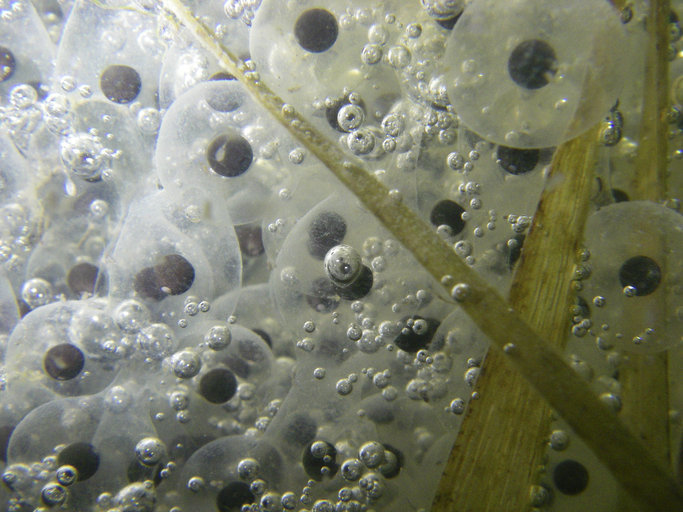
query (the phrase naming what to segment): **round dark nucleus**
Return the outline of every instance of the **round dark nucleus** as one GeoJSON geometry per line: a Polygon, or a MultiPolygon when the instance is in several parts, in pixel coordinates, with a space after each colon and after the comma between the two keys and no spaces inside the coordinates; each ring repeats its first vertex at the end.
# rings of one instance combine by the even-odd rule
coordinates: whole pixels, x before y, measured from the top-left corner
{"type": "MultiPolygon", "coordinates": [[[[326,108],[325,115],[327,121],[330,126],[337,131],[343,133],[349,133],[339,125],[338,119],[338,115],[341,108],[347,105],[351,105],[348,94],[344,98],[338,99],[326,108]]],[[[362,100],[358,104],[365,114],[365,104],[362,100]]]]}
{"type": "Polygon", "coordinates": [[[590,318],[591,315],[590,308],[587,302],[584,298],[580,296],[576,296],[575,303],[578,307],[580,311],[579,315],[583,318],[590,318]]]}
{"type": "Polygon", "coordinates": [[[241,358],[237,357],[227,354],[222,354],[220,361],[223,364],[233,372],[237,376],[243,379],[247,379],[249,377],[251,370],[248,362],[241,358]]]}
{"type": "Polygon", "coordinates": [[[347,231],[347,225],[342,216],[334,212],[327,211],[319,214],[311,223],[308,229],[309,239],[307,243],[307,247],[310,254],[315,258],[323,260],[328,251],[333,247],[342,243],[347,231]]]}
{"type": "Polygon", "coordinates": [[[558,63],[554,49],[547,42],[540,40],[535,39],[522,42],[513,50],[508,60],[508,71],[511,78],[516,84],[524,88],[532,90],[539,89],[545,86],[549,83],[549,77],[555,74],[557,70],[558,63]]]}
{"type": "Polygon", "coordinates": [[[0,82],[6,81],[12,76],[15,71],[16,67],[16,61],[12,52],[7,48],[3,46],[0,46],[0,82]]]}
{"type": "Polygon", "coordinates": [[[564,494],[569,495],[575,495],[579,494],[585,490],[589,481],[589,475],[587,469],[580,463],[571,459],[567,459],[558,464],[553,471],[553,481],[558,490],[564,494]]]}
{"type": "Polygon", "coordinates": [[[312,284],[310,293],[305,296],[307,303],[311,308],[320,313],[328,313],[335,310],[341,301],[335,287],[327,277],[319,277],[314,280],[312,284]]]}
{"type": "Polygon", "coordinates": [[[393,446],[388,444],[384,444],[385,450],[393,453],[397,460],[396,464],[388,467],[380,466],[380,471],[384,477],[390,479],[396,477],[400,472],[404,464],[404,456],[402,452],[393,446]]]}
{"type": "Polygon", "coordinates": [[[315,350],[315,354],[319,356],[322,360],[328,360],[336,363],[340,363],[352,356],[356,347],[354,343],[347,339],[340,337],[334,337],[330,336],[321,340],[316,345],[315,350]]]}
{"type": "Polygon", "coordinates": [[[452,30],[455,25],[462,15],[462,11],[461,13],[455,16],[449,18],[443,19],[436,19],[435,21],[443,28],[447,30],[452,30]]]}
{"type": "Polygon", "coordinates": [[[195,275],[194,267],[187,259],[177,253],[164,256],[159,264],[154,267],[154,272],[158,283],[162,291],[171,295],[178,295],[184,293],[190,289],[194,281],[195,275]]]}
{"type": "Polygon", "coordinates": [[[510,269],[512,269],[521,256],[522,252],[523,245],[525,238],[525,234],[519,234],[514,236],[511,240],[515,240],[517,243],[512,246],[508,245],[508,243],[504,244],[503,252],[505,256],[506,262],[510,269]]]}
{"type": "Polygon", "coordinates": [[[131,102],[136,99],[141,90],[142,83],[139,73],[134,69],[125,65],[111,65],[105,69],[100,78],[100,88],[107,99],[113,102],[121,104],[126,104],[131,102]]]}
{"type": "Polygon", "coordinates": [[[225,113],[234,111],[239,108],[240,104],[239,98],[233,91],[227,90],[217,90],[210,93],[206,99],[209,106],[216,111],[225,113]]]}
{"type": "Polygon", "coordinates": [[[497,161],[501,168],[507,172],[515,175],[528,173],[536,167],[539,161],[539,149],[520,149],[503,146],[498,146],[496,155],[497,161]]]}
{"type": "Polygon", "coordinates": [[[83,442],[78,442],[69,445],[62,450],[58,456],[58,466],[69,465],[73,466],[78,472],[78,481],[83,481],[89,479],[97,472],[99,465],[99,455],[95,452],[94,448],[91,444],[83,442]]]}
{"type": "Polygon", "coordinates": [[[48,87],[39,81],[29,81],[28,84],[29,85],[36,90],[39,100],[44,100],[47,96],[49,92],[48,87]]]}
{"type": "Polygon", "coordinates": [[[394,343],[397,347],[406,352],[411,353],[415,353],[422,349],[426,348],[431,341],[440,325],[438,320],[430,318],[423,319],[422,317],[415,315],[404,321],[411,324],[418,320],[425,320],[427,323],[427,328],[422,332],[418,334],[413,328],[406,326],[399,335],[395,338],[394,343]]]}
{"type": "Polygon", "coordinates": [[[270,348],[272,348],[272,341],[271,337],[268,333],[263,330],[258,328],[251,329],[255,334],[259,335],[270,348]]]}
{"type": "Polygon", "coordinates": [[[661,281],[662,274],[659,266],[655,261],[648,257],[644,256],[636,256],[626,261],[621,267],[619,271],[619,279],[622,287],[631,286],[636,289],[635,296],[644,296],[653,293],[657,288],[661,281]]]}
{"type": "Polygon", "coordinates": [[[66,280],[68,285],[72,292],[79,294],[82,293],[94,293],[95,286],[97,279],[99,270],[98,267],[90,263],[83,262],[75,265],[68,271],[66,280]]]}
{"type": "Polygon", "coordinates": [[[151,267],[145,267],[134,276],[133,287],[134,291],[142,297],[159,301],[166,297],[166,293],[162,291],[156,276],[155,269],[151,267]]]}
{"type": "Polygon", "coordinates": [[[319,457],[312,453],[311,448],[315,442],[308,444],[303,451],[302,462],[304,469],[309,477],[317,481],[323,481],[322,469],[325,467],[329,469],[327,477],[331,478],[337,473],[339,466],[336,461],[337,452],[334,446],[330,443],[324,442],[325,448],[323,457],[319,457]]]}
{"type": "Polygon", "coordinates": [[[364,409],[368,418],[376,424],[390,424],[395,418],[392,405],[383,399],[369,405],[364,409]]]}
{"type": "Polygon", "coordinates": [[[85,359],[82,351],[74,345],[68,343],[64,343],[50,348],[45,354],[43,362],[45,371],[52,378],[58,380],[69,380],[78,376],[84,367],[85,359]]]}
{"type": "Polygon", "coordinates": [[[151,467],[143,465],[137,460],[132,460],[129,465],[127,471],[127,478],[129,483],[136,482],[143,482],[149,480],[154,483],[155,487],[159,485],[163,479],[162,480],[161,472],[163,465],[159,464],[151,467]]]}
{"type": "Polygon", "coordinates": [[[236,393],[238,384],[235,376],[232,371],[225,368],[216,368],[203,375],[199,384],[199,393],[208,401],[215,404],[220,404],[229,401],[236,393]]]}
{"type": "Polygon", "coordinates": [[[220,135],[210,143],[207,149],[207,160],[211,169],[217,174],[224,177],[236,177],[241,175],[247,171],[252,163],[253,159],[253,151],[249,142],[243,137],[239,135],[220,135]]]}
{"type": "Polygon", "coordinates": [[[352,283],[346,286],[334,286],[336,291],[342,299],[349,300],[358,300],[368,295],[372,288],[374,280],[372,270],[364,264],[359,275],[352,283]]]}
{"type": "Polygon", "coordinates": [[[321,53],[331,48],[337,39],[338,35],[338,25],[335,16],[330,12],[321,8],[313,8],[302,13],[297,20],[294,27],[294,35],[299,45],[305,50],[312,53],[321,53]]]}
{"type": "Polygon", "coordinates": [[[214,73],[209,79],[210,81],[231,80],[236,80],[236,78],[231,74],[227,72],[221,71],[214,73]]]}
{"type": "Polygon", "coordinates": [[[250,488],[249,484],[239,481],[234,481],[223,487],[216,497],[216,505],[218,512],[241,512],[243,505],[253,504],[256,499],[250,488]]]}
{"type": "Polygon", "coordinates": [[[262,230],[260,226],[256,225],[242,225],[238,226],[235,226],[235,229],[242,255],[248,257],[256,257],[264,253],[265,251],[262,238],[262,230]]]}
{"type": "Polygon", "coordinates": [[[304,446],[310,444],[315,438],[317,431],[317,427],[316,423],[311,417],[304,413],[298,413],[289,418],[287,425],[283,431],[283,438],[288,442],[294,443],[298,446],[304,446]]]}
{"type": "Polygon", "coordinates": [[[622,202],[629,201],[629,197],[627,193],[620,189],[611,189],[611,194],[614,201],[618,203],[618,202],[622,202]]]}
{"type": "Polygon", "coordinates": [[[0,427],[0,461],[7,462],[7,453],[9,441],[12,434],[16,426],[10,425],[5,425],[0,427]]]}
{"type": "Polygon", "coordinates": [[[31,307],[23,300],[18,298],[17,302],[17,306],[19,311],[20,318],[22,318],[31,311],[31,307]]]}
{"type": "Polygon", "coordinates": [[[455,236],[464,230],[466,222],[462,219],[462,215],[465,211],[465,209],[455,202],[447,199],[437,202],[430,214],[430,222],[435,226],[447,225],[451,230],[455,236]]]}

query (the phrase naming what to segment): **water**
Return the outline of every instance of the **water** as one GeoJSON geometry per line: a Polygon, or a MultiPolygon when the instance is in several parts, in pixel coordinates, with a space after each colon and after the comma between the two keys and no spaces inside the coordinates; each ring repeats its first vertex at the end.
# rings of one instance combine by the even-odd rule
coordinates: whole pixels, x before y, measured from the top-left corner
{"type": "MultiPolygon", "coordinates": [[[[451,297],[347,190],[246,92],[186,30],[177,27],[155,1],[0,0],[0,383],[0,500],[7,511],[47,510],[120,512],[245,511],[427,511],[475,390],[489,342],[456,303],[470,297],[468,285],[444,278],[453,290],[451,297]]],[[[671,17],[671,111],[668,116],[670,169],[668,205],[631,200],[640,116],[639,62],[645,4],[639,2],[620,14],[606,2],[583,0],[566,7],[538,0],[416,1],[349,2],[209,1],[191,7],[247,68],[349,155],[357,158],[401,201],[412,208],[500,293],[507,294],[547,178],[555,147],[601,121],[601,147],[582,260],[572,279],[577,305],[567,312],[567,360],[615,411],[621,407],[620,367],[630,354],[669,353],[671,449],[680,452],[683,384],[674,369],[680,367],[682,225],[677,207],[681,177],[680,33],[677,18],[671,17]]],[[[617,510],[617,483],[565,423],[556,419],[549,433],[546,470],[530,494],[533,505],[556,511],[617,510]]]]}

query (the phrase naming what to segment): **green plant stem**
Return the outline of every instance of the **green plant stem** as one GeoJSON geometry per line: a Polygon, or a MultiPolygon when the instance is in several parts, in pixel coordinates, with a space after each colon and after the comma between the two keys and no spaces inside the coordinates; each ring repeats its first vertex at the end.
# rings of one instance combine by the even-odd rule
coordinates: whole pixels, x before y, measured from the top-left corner
{"type": "Polygon", "coordinates": [[[194,35],[202,46],[216,57],[226,70],[234,75],[263,107],[282,123],[295,138],[324,164],[387,228],[414,256],[417,261],[440,283],[465,283],[469,289],[468,297],[460,305],[498,349],[515,347],[505,352],[507,359],[569,424],[614,474],[617,479],[647,511],[683,510],[683,496],[674,479],[650,454],[609,409],[599,401],[589,386],[568,365],[557,351],[547,346],[544,340],[520,318],[511,306],[474,271],[468,267],[432,229],[356,161],[347,156],[340,148],[320,135],[317,130],[248,71],[229,50],[223,48],[206,28],[177,0],[163,0],[162,4],[194,35]]]}

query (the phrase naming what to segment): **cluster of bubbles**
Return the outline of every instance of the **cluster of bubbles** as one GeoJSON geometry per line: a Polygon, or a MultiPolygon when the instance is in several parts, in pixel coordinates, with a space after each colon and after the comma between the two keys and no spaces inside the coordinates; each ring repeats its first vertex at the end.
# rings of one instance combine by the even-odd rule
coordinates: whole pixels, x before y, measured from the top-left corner
{"type": "MultiPolygon", "coordinates": [[[[456,304],[469,295],[463,286],[450,297],[361,205],[160,6],[151,0],[0,0],[0,431],[1,509],[13,512],[58,510],[113,512],[319,512],[426,511],[469,403],[489,342],[456,304]]],[[[643,61],[645,3],[629,3],[620,13],[607,2],[581,0],[562,6],[541,0],[497,1],[204,0],[187,2],[197,17],[262,81],[391,189],[392,196],[412,207],[471,266],[504,295],[509,290],[556,146],[601,121],[601,152],[583,258],[573,277],[577,298],[566,357],[611,406],[619,408],[619,365],[624,353],[668,351],[680,359],[683,226],[673,198],[668,206],[629,199],[639,112],[637,80],[626,79],[643,61]]],[[[533,505],[558,510],[613,510],[617,485],[565,424],[555,423],[544,480],[531,494],[533,505]]],[[[669,114],[672,170],[683,157],[683,46],[678,18],[671,12],[672,107],[669,114]]],[[[681,173],[672,173],[670,188],[680,185],[681,173]]]]}

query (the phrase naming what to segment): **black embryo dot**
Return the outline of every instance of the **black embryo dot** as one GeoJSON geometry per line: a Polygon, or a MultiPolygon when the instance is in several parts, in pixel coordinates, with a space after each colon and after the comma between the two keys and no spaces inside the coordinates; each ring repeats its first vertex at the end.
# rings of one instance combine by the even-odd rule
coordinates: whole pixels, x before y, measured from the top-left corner
{"type": "Polygon", "coordinates": [[[334,15],[325,9],[315,8],[303,12],[296,21],[294,29],[294,34],[299,45],[306,51],[314,53],[320,53],[326,51],[334,45],[338,35],[338,28],[337,21],[334,15]]]}
{"type": "Polygon", "coordinates": [[[415,353],[424,348],[431,342],[440,324],[438,320],[430,318],[425,319],[416,315],[405,321],[409,326],[405,327],[399,335],[395,338],[394,343],[397,347],[406,352],[411,353],[415,353]],[[421,332],[417,332],[411,327],[417,320],[424,320],[426,323],[426,328],[421,332]]]}
{"type": "Polygon", "coordinates": [[[59,380],[69,380],[74,378],[79,375],[83,368],[85,360],[82,351],[74,345],[67,343],[54,346],[47,351],[44,357],[44,368],[47,374],[54,379],[59,380]]]}
{"type": "Polygon", "coordinates": [[[224,177],[236,177],[246,172],[249,168],[253,160],[253,151],[249,142],[243,137],[239,135],[221,135],[212,141],[207,150],[207,158],[210,168],[216,173],[224,177]]]}
{"type": "Polygon", "coordinates": [[[102,74],[100,78],[100,87],[103,93],[110,101],[121,104],[126,104],[131,102],[139,95],[141,88],[141,80],[140,76],[136,70],[128,66],[122,65],[110,65],[102,74]]]}
{"type": "Polygon", "coordinates": [[[216,497],[216,504],[218,512],[240,512],[244,504],[252,504],[255,500],[255,495],[251,492],[249,484],[238,481],[234,481],[223,487],[216,497]]]}
{"type": "Polygon", "coordinates": [[[371,291],[374,281],[372,270],[364,264],[359,275],[352,283],[346,286],[339,286],[333,285],[336,291],[342,299],[354,301],[363,298],[371,291]]]}
{"type": "Polygon", "coordinates": [[[508,61],[508,71],[511,78],[516,84],[524,88],[532,90],[539,89],[545,86],[549,83],[549,75],[554,75],[557,69],[557,58],[554,50],[547,42],[535,39],[522,42],[512,51],[508,61]]]}
{"type": "Polygon", "coordinates": [[[430,216],[430,220],[433,225],[437,227],[443,225],[447,225],[451,230],[454,235],[459,234],[465,227],[465,222],[462,218],[462,214],[466,211],[460,205],[453,201],[446,199],[438,202],[432,209],[430,216]]]}
{"type": "Polygon", "coordinates": [[[7,80],[11,77],[14,72],[16,68],[16,62],[14,56],[10,50],[4,46],[0,46],[0,82],[7,80]]]}
{"type": "Polygon", "coordinates": [[[70,289],[75,293],[93,293],[98,275],[99,270],[97,266],[87,262],[82,262],[73,266],[69,271],[67,275],[67,283],[70,289]]]}
{"type": "Polygon", "coordinates": [[[189,290],[194,281],[195,275],[194,267],[187,259],[178,254],[171,254],[163,257],[161,261],[154,269],[157,280],[162,290],[171,295],[179,295],[189,290]]]}
{"type": "Polygon", "coordinates": [[[323,475],[322,469],[325,467],[330,471],[326,473],[331,479],[337,472],[339,467],[336,461],[337,452],[334,446],[330,443],[324,442],[324,453],[315,453],[311,450],[313,446],[319,442],[314,442],[306,446],[303,452],[302,461],[303,467],[309,477],[317,481],[323,481],[323,475]]]}
{"type": "Polygon", "coordinates": [[[627,260],[621,267],[619,271],[619,279],[622,287],[631,286],[636,289],[635,296],[643,296],[648,295],[655,291],[660,283],[661,279],[661,270],[658,264],[650,258],[645,256],[636,256],[627,260]]]}
{"type": "Polygon", "coordinates": [[[338,214],[334,212],[327,211],[319,214],[311,223],[308,230],[309,239],[307,246],[309,253],[314,257],[318,259],[323,260],[328,251],[335,246],[341,244],[346,234],[347,228],[345,220],[338,214]]]}
{"type": "Polygon", "coordinates": [[[208,401],[215,404],[225,403],[233,397],[237,389],[237,381],[235,375],[229,370],[225,368],[215,368],[204,375],[201,379],[199,385],[199,393],[208,401]]]}
{"type": "Polygon", "coordinates": [[[558,464],[553,471],[553,481],[558,490],[564,494],[569,495],[575,495],[579,494],[585,490],[588,484],[589,476],[587,469],[580,463],[571,459],[567,459],[558,464]]]}
{"type": "Polygon", "coordinates": [[[515,175],[528,173],[534,169],[539,162],[540,152],[538,149],[518,149],[500,145],[497,149],[497,161],[501,168],[507,172],[515,175]]]}
{"type": "Polygon", "coordinates": [[[99,466],[99,456],[94,450],[91,444],[83,442],[79,442],[68,445],[58,455],[58,466],[69,465],[75,467],[78,472],[78,481],[87,480],[95,474],[99,466]]]}

